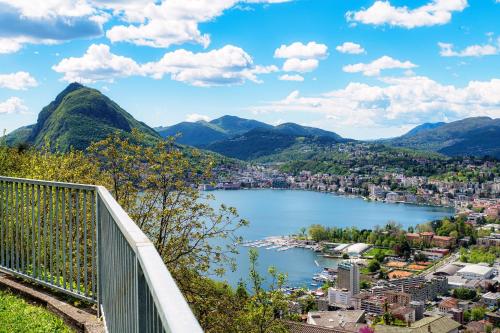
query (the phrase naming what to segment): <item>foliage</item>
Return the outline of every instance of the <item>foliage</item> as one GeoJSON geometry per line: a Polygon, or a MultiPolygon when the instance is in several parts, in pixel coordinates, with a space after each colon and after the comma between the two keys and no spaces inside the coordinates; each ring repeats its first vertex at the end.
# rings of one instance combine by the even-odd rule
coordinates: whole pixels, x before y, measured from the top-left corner
{"type": "Polygon", "coordinates": [[[483,307],[477,306],[471,309],[464,312],[464,319],[467,321],[478,321],[484,319],[485,315],[486,315],[487,309],[483,307]]]}
{"type": "Polygon", "coordinates": [[[365,242],[373,244],[377,246],[383,246],[389,248],[394,248],[397,243],[401,240],[404,235],[404,231],[402,230],[401,226],[393,222],[389,221],[383,228],[376,226],[373,230],[365,229],[360,230],[355,227],[340,228],[336,227],[328,227],[316,224],[310,226],[308,231],[310,238],[316,241],[343,242],[365,242]]]}
{"type": "Polygon", "coordinates": [[[463,300],[471,300],[475,298],[477,294],[475,290],[468,289],[468,288],[461,287],[453,290],[453,297],[463,300]]]}
{"type": "Polygon", "coordinates": [[[269,268],[269,273],[272,279],[270,285],[266,290],[263,285],[265,280],[257,271],[257,263],[258,255],[256,249],[250,250],[250,274],[252,295],[245,308],[243,316],[243,321],[249,326],[243,331],[248,332],[264,333],[269,332],[287,332],[280,318],[286,317],[288,310],[288,301],[285,295],[281,290],[285,286],[286,276],[276,271],[273,267],[269,268]]]}
{"type": "Polygon", "coordinates": [[[143,123],[138,121],[114,102],[96,90],[81,85],[77,83],[72,83],[63,91],[50,104],[43,108],[40,113],[36,124],[14,134],[16,138],[7,137],[10,142],[20,142],[20,137],[27,139],[27,142],[37,147],[42,147],[48,142],[60,151],[69,151],[71,147],[80,150],[84,150],[93,142],[101,140],[118,130],[123,136],[128,136],[134,128],[144,134],[144,143],[149,144],[160,139],[159,135],[152,129],[143,123]]]}
{"type": "Polygon", "coordinates": [[[24,300],[4,291],[0,291],[0,332],[71,332],[70,328],[65,325],[64,321],[44,308],[30,304],[24,300]]]}
{"type": "Polygon", "coordinates": [[[121,205],[128,211],[132,218],[150,238],[184,293],[189,293],[191,289],[189,280],[192,276],[191,271],[206,273],[213,271],[220,275],[227,264],[234,266],[234,260],[230,255],[236,252],[235,243],[239,241],[234,232],[239,228],[247,225],[247,221],[239,218],[236,209],[222,205],[217,209],[213,208],[209,201],[214,197],[207,197],[197,190],[198,186],[210,179],[214,162],[208,158],[204,160],[196,150],[191,153],[195,160],[203,160],[196,164],[174,145],[173,139],[157,142],[153,145],[146,146],[142,145],[142,134],[134,130],[132,140],[124,138],[118,133],[100,142],[93,144],[90,149],[93,157],[99,164],[103,173],[112,180],[113,193],[121,205]],[[214,245],[213,239],[222,240],[227,239],[226,245],[214,245]]]}
{"type": "Polygon", "coordinates": [[[500,257],[500,248],[496,247],[474,247],[468,250],[464,248],[460,248],[460,261],[468,263],[487,263],[491,265],[495,262],[496,258],[500,257]]]}
{"type": "Polygon", "coordinates": [[[388,143],[397,146],[401,146],[415,149],[430,150],[437,151],[452,156],[461,155],[484,156],[486,155],[500,157],[500,149],[496,143],[500,140],[500,120],[487,117],[473,117],[449,123],[430,129],[420,131],[389,140],[388,143]]]}
{"type": "Polygon", "coordinates": [[[367,267],[369,271],[373,273],[374,272],[378,271],[380,269],[380,265],[379,261],[375,260],[370,260],[367,267]]]}

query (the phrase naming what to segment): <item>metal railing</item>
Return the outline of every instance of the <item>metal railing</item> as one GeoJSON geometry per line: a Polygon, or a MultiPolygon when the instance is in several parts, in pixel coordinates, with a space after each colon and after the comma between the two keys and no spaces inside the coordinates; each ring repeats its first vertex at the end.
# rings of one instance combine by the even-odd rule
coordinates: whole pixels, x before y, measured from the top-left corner
{"type": "Polygon", "coordinates": [[[96,303],[108,332],[203,332],[184,298],[153,245],[104,187],[12,178],[0,176],[0,269],[15,275],[89,302],[96,303]]]}

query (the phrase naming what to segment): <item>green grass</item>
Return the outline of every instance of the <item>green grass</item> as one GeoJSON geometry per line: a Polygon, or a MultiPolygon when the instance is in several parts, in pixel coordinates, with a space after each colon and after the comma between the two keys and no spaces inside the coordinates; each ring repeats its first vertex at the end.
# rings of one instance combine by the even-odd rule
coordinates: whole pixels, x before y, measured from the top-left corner
{"type": "Polygon", "coordinates": [[[70,328],[66,326],[62,319],[53,314],[41,306],[32,305],[23,299],[16,296],[8,292],[0,290],[0,333],[31,332],[73,332],[70,328]]]}
{"type": "Polygon", "coordinates": [[[374,247],[367,251],[368,252],[363,253],[363,256],[369,257],[373,257],[374,256],[378,253],[382,253],[387,256],[390,255],[395,255],[395,253],[393,249],[389,249],[377,248],[374,247]]]}

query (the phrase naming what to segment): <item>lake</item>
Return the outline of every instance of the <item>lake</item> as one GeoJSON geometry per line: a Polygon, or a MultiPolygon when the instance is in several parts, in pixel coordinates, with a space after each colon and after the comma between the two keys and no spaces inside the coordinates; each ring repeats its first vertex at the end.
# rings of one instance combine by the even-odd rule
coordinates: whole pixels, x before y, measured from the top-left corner
{"type": "MultiPolygon", "coordinates": [[[[238,232],[246,240],[257,240],[269,236],[287,235],[298,233],[301,227],[307,227],[313,224],[342,227],[355,226],[359,229],[370,229],[377,225],[382,226],[389,221],[395,221],[405,227],[412,226],[454,214],[454,210],[450,208],[412,205],[408,204],[390,204],[379,202],[366,201],[361,198],[354,198],[310,191],[261,189],[261,190],[214,191],[209,193],[214,195],[216,204],[224,203],[229,206],[236,207],[241,217],[250,221],[250,225],[238,232]]],[[[265,274],[269,266],[273,265],[281,272],[288,273],[288,285],[293,286],[307,286],[311,281],[312,276],[324,267],[335,267],[338,262],[334,259],[324,258],[309,250],[296,248],[285,251],[267,250],[263,248],[258,248],[259,256],[259,271],[265,274]]],[[[236,272],[227,272],[223,279],[235,286],[240,279],[246,280],[248,273],[248,247],[240,247],[240,252],[236,257],[238,268],[236,272]]]]}

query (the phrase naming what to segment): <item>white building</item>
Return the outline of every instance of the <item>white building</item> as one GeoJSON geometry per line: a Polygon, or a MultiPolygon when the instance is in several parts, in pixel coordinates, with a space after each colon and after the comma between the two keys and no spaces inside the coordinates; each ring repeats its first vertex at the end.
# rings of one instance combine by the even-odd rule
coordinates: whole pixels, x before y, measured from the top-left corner
{"type": "Polygon", "coordinates": [[[328,291],[328,295],[329,305],[333,306],[341,304],[342,305],[351,305],[351,293],[349,290],[345,289],[329,288],[328,291]]]}
{"type": "Polygon", "coordinates": [[[494,271],[492,267],[485,266],[477,264],[469,264],[464,267],[457,272],[457,275],[465,279],[471,280],[475,280],[488,279],[493,275],[493,271],[494,271]]]}

